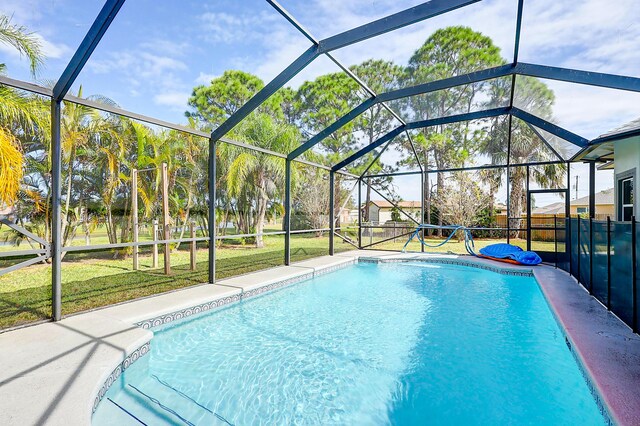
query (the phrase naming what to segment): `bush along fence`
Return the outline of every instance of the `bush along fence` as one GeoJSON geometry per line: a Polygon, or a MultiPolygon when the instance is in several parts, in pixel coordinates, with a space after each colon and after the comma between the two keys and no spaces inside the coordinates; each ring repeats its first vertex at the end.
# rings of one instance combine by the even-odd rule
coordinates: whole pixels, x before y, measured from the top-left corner
{"type": "Polygon", "coordinates": [[[557,266],[569,273],[581,283],[585,289],[632,329],[635,333],[639,333],[638,307],[640,300],[638,292],[638,271],[640,267],[637,256],[639,240],[638,235],[640,230],[634,216],[630,221],[620,221],[585,219],[579,218],[562,219],[566,225],[565,238],[566,251],[558,254],[557,266]]]}

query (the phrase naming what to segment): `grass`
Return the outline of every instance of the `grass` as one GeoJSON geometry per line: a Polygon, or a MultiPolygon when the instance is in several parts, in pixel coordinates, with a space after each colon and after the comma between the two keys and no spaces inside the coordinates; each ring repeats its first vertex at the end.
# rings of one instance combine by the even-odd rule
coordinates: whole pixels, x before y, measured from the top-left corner
{"type": "MultiPolygon", "coordinates": [[[[180,249],[171,253],[172,274],[168,275],[163,274],[163,257],[161,249],[159,256],[159,268],[153,269],[148,246],[140,257],[140,270],[132,270],[132,258],[114,259],[113,251],[89,252],[70,252],[64,257],[62,271],[62,313],[66,315],[129,300],[203,283],[207,281],[208,262],[206,246],[197,250],[197,267],[195,271],[190,270],[190,256],[187,244],[182,244],[180,249]]],[[[51,314],[51,266],[46,264],[37,264],[0,276],[0,329],[48,318],[51,314]]],[[[222,246],[217,250],[216,278],[220,279],[283,265],[284,236],[265,236],[265,247],[258,249],[251,245],[241,245],[239,240],[222,240],[222,246]]],[[[328,254],[328,236],[316,237],[312,234],[293,234],[291,244],[291,257],[293,262],[328,254]]],[[[452,241],[439,248],[424,250],[428,252],[467,254],[463,242],[452,241]]],[[[407,237],[401,237],[396,240],[373,246],[372,249],[401,250],[407,237]]],[[[532,249],[553,251],[554,243],[536,243],[532,249]]],[[[354,249],[336,237],[336,252],[354,249]]],[[[498,241],[497,240],[476,240],[476,249],[498,241]]],[[[420,242],[414,241],[407,247],[411,251],[420,251],[420,242]]],[[[523,240],[511,240],[513,244],[526,245],[523,240]]],[[[100,244],[99,238],[92,238],[92,244],[100,244]]],[[[428,243],[435,244],[441,240],[429,239],[428,243]]],[[[363,238],[363,244],[368,244],[368,238],[363,238]]]]}

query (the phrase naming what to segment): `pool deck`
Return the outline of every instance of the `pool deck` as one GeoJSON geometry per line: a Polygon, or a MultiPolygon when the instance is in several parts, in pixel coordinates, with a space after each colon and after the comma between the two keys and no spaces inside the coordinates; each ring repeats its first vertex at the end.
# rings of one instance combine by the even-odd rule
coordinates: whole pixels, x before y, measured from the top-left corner
{"type": "Polygon", "coordinates": [[[580,286],[567,273],[549,266],[522,267],[466,256],[451,256],[368,251],[355,251],[317,258],[223,280],[214,285],[204,284],[68,317],[57,323],[45,323],[0,334],[0,425],[74,425],[89,424],[96,396],[116,367],[152,338],[153,332],[134,325],[150,318],[165,318],[173,313],[212,303],[217,300],[235,301],[242,296],[257,293],[261,288],[287,280],[294,281],[301,277],[352,262],[361,257],[381,259],[437,258],[460,259],[478,264],[496,266],[500,268],[533,271],[555,314],[564,327],[568,341],[606,404],[611,417],[618,425],[640,425],[640,338],[580,286]]]}

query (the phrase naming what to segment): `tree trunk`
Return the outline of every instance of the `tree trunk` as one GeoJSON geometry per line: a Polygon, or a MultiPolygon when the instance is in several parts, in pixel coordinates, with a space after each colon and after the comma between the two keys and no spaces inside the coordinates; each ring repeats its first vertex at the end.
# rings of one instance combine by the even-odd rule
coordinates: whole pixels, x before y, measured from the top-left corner
{"type": "Polygon", "coordinates": [[[365,205],[363,209],[363,222],[369,222],[369,211],[371,199],[371,189],[370,182],[371,181],[367,180],[366,190],[366,194],[365,205]]]}
{"type": "Polygon", "coordinates": [[[88,219],[89,214],[88,213],[88,209],[89,208],[85,207],[82,210],[82,217],[83,231],[85,235],[85,245],[91,245],[90,234],[88,219]]]}
{"type": "Polygon", "coordinates": [[[257,235],[255,240],[256,248],[260,248],[264,247],[264,243],[263,236],[261,235],[264,231],[264,221],[268,199],[261,191],[261,195],[257,203],[256,220],[255,226],[257,235]]]}
{"type": "Polygon", "coordinates": [[[107,218],[106,224],[107,232],[110,244],[114,244],[117,243],[117,236],[113,219],[111,205],[107,205],[107,218]]]}
{"type": "Polygon", "coordinates": [[[511,238],[519,238],[519,231],[516,231],[521,227],[520,220],[523,213],[525,203],[523,202],[524,192],[524,179],[525,177],[519,169],[515,168],[511,174],[510,204],[509,209],[509,227],[517,230],[511,232],[511,238]]]}
{"type": "Polygon", "coordinates": [[[76,151],[74,146],[71,151],[69,160],[68,171],[68,181],[66,195],[65,205],[65,209],[62,213],[61,234],[63,237],[63,247],[67,242],[64,237],[66,233],[68,224],[68,214],[70,206],[71,193],[72,187],[72,180],[73,164],[75,160],[75,153],[76,151]]]}
{"type": "MultiPolygon", "coordinates": [[[[442,172],[438,172],[437,175],[437,188],[439,192],[444,191],[444,175],[442,172]]],[[[441,227],[443,224],[443,216],[441,211],[439,211],[438,218],[438,225],[441,227]]],[[[439,228],[436,230],[436,234],[438,237],[442,237],[442,230],[443,229],[439,228]]]]}
{"type": "MultiPolygon", "coordinates": [[[[180,241],[184,236],[185,231],[188,225],[188,224],[190,217],[190,206],[188,206],[185,213],[185,218],[182,225],[179,237],[180,241]]],[[[177,251],[178,250],[181,243],[182,242],[178,241],[175,247],[175,251],[177,251]]]]}

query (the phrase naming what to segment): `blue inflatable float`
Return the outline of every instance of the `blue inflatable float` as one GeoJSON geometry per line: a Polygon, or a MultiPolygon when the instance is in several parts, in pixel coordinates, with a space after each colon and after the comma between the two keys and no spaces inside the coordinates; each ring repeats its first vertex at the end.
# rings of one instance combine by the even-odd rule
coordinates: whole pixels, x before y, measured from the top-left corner
{"type": "Polygon", "coordinates": [[[534,252],[529,251],[525,251],[520,247],[504,243],[497,244],[493,244],[480,249],[478,256],[495,260],[511,263],[531,266],[536,265],[542,262],[542,260],[539,255],[534,252]]]}

